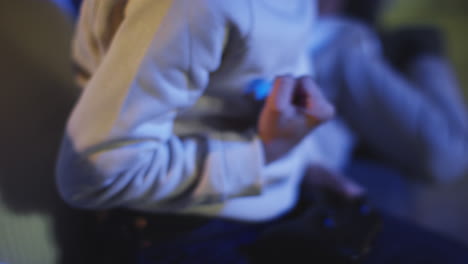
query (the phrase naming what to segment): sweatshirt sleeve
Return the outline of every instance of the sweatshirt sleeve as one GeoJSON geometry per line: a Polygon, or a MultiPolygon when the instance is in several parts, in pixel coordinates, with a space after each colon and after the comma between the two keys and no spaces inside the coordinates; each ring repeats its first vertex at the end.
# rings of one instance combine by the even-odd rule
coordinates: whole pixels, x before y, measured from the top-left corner
{"type": "MultiPolygon", "coordinates": [[[[461,177],[466,172],[468,160],[468,129],[465,111],[458,110],[456,117],[452,112],[446,110],[446,102],[442,103],[446,98],[435,99],[425,87],[418,87],[425,82],[411,82],[394,71],[382,58],[379,49],[362,39],[355,39],[354,43],[356,47],[343,54],[342,61],[344,78],[347,88],[343,90],[339,100],[340,111],[367,143],[380,154],[398,164],[412,173],[421,174],[435,181],[446,182],[461,177]]],[[[436,82],[441,87],[431,87],[438,90],[442,93],[451,87],[445,87],[442,81],[436,82]]],[[[441,79],[445,73],[433,71],[432,74],[439,74],[441,79]]],[[[424,76],[430,80],[438,79],[436,76],[424,76]]],[[[456,100],[452,104],[459,104],[456,100]]]]}
{"type": "Polygon", "coordinates": [[[225,135],[215,138],[198,135],[191,137],[178,137],[173,132],[173,122],[178,112],[192,106],[201,95],[209,82],[210,74],[218,68],[221,62],[225,42],[229,33],[227,20],[219,0],[140,0],[130,1],[126,9],[125,18],[118,29],[102,61],[90,79],[68,122],[57,166],[57,182],[62,197],[72,205],[85,208],[129,207],[148,211],[166,209],[176,210],[181,207],[220,202],[234,197],[258,195],[262,188],[263,151],[258,138],[225,135]]]}

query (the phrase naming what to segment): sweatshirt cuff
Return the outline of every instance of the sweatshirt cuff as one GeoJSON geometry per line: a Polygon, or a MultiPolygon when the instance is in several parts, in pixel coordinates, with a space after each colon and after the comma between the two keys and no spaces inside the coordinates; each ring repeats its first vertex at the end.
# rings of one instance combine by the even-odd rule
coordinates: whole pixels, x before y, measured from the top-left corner
{"type": "Polygon", "coordinates": [[[210,153],[207,160],[209,169],[215,173],[219,173],[218,177],[213,177],[217,181],[210,183],[221,192],[222,199],[229,199],[237,197],[254,196],[261,194],[263,184],[263,178],[264,156],[260,140],[256,138],[250,141],[236,140],[210,140],[210,153]]]}

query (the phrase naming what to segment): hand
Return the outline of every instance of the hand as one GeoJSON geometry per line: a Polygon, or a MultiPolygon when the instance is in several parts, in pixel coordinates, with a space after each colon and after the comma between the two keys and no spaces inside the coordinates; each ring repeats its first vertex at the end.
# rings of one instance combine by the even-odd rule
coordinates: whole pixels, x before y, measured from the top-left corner
{"type": "Polygon", "coordinates": [[[296,79],[290,76],[276,77],[273,88],[261,112],[258,127],[259,135],[264,145],[266,161],[268,163],[273,161],[285,154],[289,151],[317,126],[333,117],[335,112],[334,107],[330,104],[310,77],[303,77],[296,79]]]}

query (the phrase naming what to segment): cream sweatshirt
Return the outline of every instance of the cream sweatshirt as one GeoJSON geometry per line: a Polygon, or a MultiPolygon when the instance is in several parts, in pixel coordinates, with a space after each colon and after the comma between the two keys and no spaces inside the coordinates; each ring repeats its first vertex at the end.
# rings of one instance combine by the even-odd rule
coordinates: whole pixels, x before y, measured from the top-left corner
{"type": "Polygon", "coordinates": [[[141,0],[124,1],[104,0],[88,0],[84,2],[75,38],[74,57],[80,72],[84,90],[68,122],[57,168],[58,187],[64,199],[70,204],[78,207],[98,209],[123,207],[150,212],[168,212],[217,216],[252,221],[267,220],[282,214],[294,205],[303,168],[312,160],[328,160],[320,153],[314,133],[281,159],[265,167],[263,150],[255,132],[255,122],[248,124],[244,122],[257,114],[256,103],[245,96],[244,92],[253,81],[258,79],[271,80],[277,75],[288,74],[298,76],[310,73],[307,50],[315,13],[314,3],[310,0],[141,0]]]}

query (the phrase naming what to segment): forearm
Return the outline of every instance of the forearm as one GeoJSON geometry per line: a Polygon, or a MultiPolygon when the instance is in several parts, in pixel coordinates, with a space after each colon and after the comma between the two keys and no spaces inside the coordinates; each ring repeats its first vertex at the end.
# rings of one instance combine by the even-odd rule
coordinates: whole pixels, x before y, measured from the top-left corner
{"type": "Polygon", "coordinates": [[[209,203],[217,203],[239,196],[259,195],[262,185],[262,170],[263,166],[262,151],[257,140],[234,141],[197,138],[179,138],[173,135],[166,143],[157,140],[125,141],[103,144],[91,151],[78,152],[73,145],[73,141],[68,136],[64,140],[57,169],[59,189],[66,201],[75,206],[89,208],[132,207],[150,211],[166,209],[177,210],[185,207],[209,203]]]}

